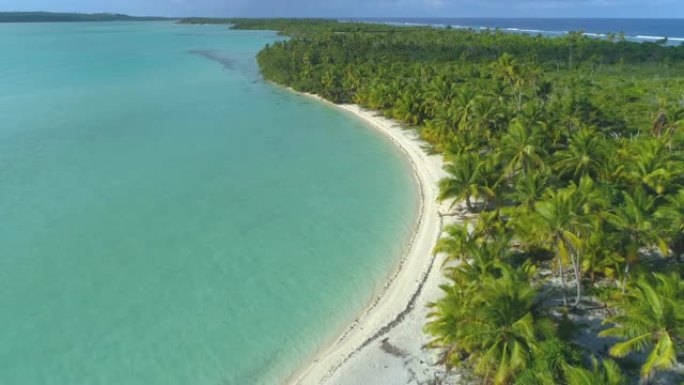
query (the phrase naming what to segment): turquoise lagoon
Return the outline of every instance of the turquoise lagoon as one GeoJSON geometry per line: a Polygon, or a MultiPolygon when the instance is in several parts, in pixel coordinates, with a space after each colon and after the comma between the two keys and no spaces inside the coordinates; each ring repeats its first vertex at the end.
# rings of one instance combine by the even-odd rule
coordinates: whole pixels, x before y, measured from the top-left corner
{"type": "Polygon", "coordinates": [[[305,362],[363,308],[395,264],[413,228],[416,217],[418,195],[409,168],[399,150],[380,135],[342,112],[262,82],[254,58],[260,48],[280,38],[271,32],[238,32],[215,26],[183,26],[165,22],[144,23],[0,24],[0,384],[83,384],[170,385],[277,384],[305,362]]]}

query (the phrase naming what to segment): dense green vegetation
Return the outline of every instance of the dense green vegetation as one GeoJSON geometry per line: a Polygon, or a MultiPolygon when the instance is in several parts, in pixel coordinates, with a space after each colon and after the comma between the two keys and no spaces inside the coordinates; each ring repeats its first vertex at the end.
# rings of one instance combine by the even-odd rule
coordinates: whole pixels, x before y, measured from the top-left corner
{"type": "Polygon", "coordinates": [[[179,21],[182,24],[223,24],[231,26],[231,28],[242,30],[274,30],[279,32],[284,35],[293,36],[302,36],[321,32],[330,33],[355,32],[371,33],[374,32],[386,32],[393,31],[398,32],[407,30],[381,24],[355,23],[341,23],[333,19],[299,19],[295,18],[289,19],[256,19],[234,18],[187,18],[179,21]]]}
{"type": "Polygon", "coordinates": [[[165,20],[165,18],[157,17],[138,17],[121,14],[106,13],[92,14],[70,13],[33,12],[0,12],[0,23],[7,22],[82,22],[105,21],[142,21],[165,20]]]}
{"type": "Polygon", "coordinates": [[[443,287],[444,296],[434,304],[425,330],[434,337],[430,346],[442,352],[445,366],[465,366],[488,384],[622,384],[640,379],[645,384],[673,368],[684,352],[684,285],[682,281],[684,240],[684,48],[651,43],[630,43],[615,37],[599,41],[575,32],[559,38],[488,32],[338,23],[333,21],[262,20],[233,22],[237,28],[282,30],[293,38],[267,47],[257,56],[264,78],[300,91],[315,93],[339,103],[356,103],[416,128],[433,150],[443,154],[449,176],[440,183],[440,200],[454,200],[454,211],[468,220],[448,227],[436,249],[449,257],[443,271],[451,282],[443,287]],[[605,330],[591,330],[599,346],[579,345],[574,332],[593,316],[601,318],[605,330]]]}

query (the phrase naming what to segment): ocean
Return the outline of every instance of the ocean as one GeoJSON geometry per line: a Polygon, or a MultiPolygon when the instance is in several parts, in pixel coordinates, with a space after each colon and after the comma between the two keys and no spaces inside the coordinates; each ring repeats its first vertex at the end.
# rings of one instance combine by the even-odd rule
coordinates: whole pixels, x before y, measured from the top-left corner
{"type": "Polygon", "coordinates": [[[0,24],[0,359],[0,384],[40,385],[163,385],[276,384],[294,371],[366,306],[402,253],[416,221],[418,196],[409,165],[397,148],[378,133],[340,111],[262,81],[254,57],[263,46],[280,39],[274,32],[229,31],[226,27],[177,25],[169,22],[116,22],[112,23],[0,24]]]}
{"type": "Polygon", "coordinates": [[[343,20],[349,20],[387,23],[401,25],[430,25],[438,27],[469,28],[478,30],[498,28],[511,33],[540,34],[550,36],[561,36],[566,34],[570,31],[582,31],[590,36],[599,37],[604,37],[609,33],[618,33],[623,32],[627,40],[638,42],[654,42],[667,37],[669,44],[681,44],[684,40],[684,19],[622,19],[588,18],[584,19],[538,18],[347,18],[343,20]]]}

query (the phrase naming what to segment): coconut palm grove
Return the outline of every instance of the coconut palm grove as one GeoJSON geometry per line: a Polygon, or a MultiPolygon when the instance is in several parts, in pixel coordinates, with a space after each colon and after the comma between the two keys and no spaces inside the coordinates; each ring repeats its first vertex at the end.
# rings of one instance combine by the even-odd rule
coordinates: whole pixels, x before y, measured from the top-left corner
{"type": "Polygon", "coordinates": [[[666,39],[653,43],[629,43],[620,32],[599,40],[577,32],[554,38],[492,31],[459,30],[314,20],[191,20],[187,23],[232,23],[236,29],[275,29],[290,37],[265,48],[257,57],[265,79],[304,92],[315,93],[337,103],[356,103],[416,129],[434,152],[443,154],[449,176],[440,182],[440,199],[454,203],[448,215],[463,217],[463,223],[447,227],[435,251],[449,255],[443,271],[449,283],[443,286],[443,297],[434,303],[424,329],[432,338],[429,347],[439,352],[442,365],[472,374],[475,383],[530,385],[534,384],[611,385],[634,383],[682,383],[680,363],[684,352],[684,46],[671,46],[666,39]]]}

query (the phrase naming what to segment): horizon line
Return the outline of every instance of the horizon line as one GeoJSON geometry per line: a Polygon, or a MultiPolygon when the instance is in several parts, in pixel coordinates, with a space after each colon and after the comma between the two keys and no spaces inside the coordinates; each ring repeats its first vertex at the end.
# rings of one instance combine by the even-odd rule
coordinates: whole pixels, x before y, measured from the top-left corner
{"type": "Polygon", "coordinates": [[[135,17],[148,17],[174,19],[192,18],[237,19],[328,19],[332,20],[349,19],[359,19],[378,20],[390,18],[395,19],[487,19],[514,20],[518,19],[561,20],[584,20],[588,19],[595,20],[684,20],[684,17],[594,17],[590,16],[582,17],[550,17],[528,16],[517,16],[513,17],[507,16],[403,16],[301,16],[255,16],[235,15],[231,16],[221,15],[187,16],[164,16],[149,14],[134,14],[115,11],[81,12],[83,11],[52,11],[40,10],[36,11],[22,10],[0,10],[0,14],[5,13],[36,13],[61,14],[98,15],[117,15],[135,17]]]}

